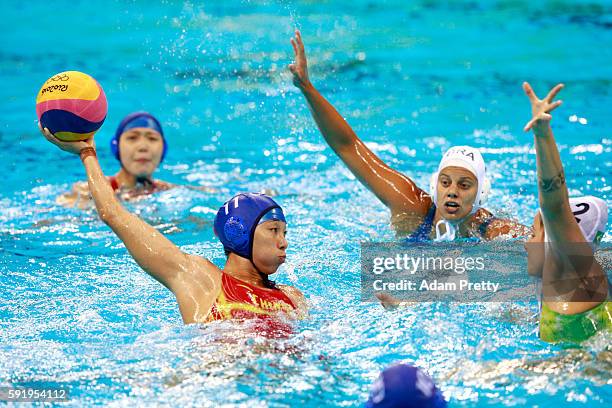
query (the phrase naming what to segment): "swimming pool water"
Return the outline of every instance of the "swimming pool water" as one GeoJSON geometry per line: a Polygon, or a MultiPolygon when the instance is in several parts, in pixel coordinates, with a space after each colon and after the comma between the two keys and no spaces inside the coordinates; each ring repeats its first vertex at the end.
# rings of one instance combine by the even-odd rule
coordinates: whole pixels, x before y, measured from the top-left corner
{"type": "MultiPolygon", "coordinates": [[[[376,304],[360,302],[359,242],[393,240],[388,211],[348,171],[325,144],[285,69],[293,57],[289,39],[295,26],[302,30],[314,85],[329,98],[357,132],[387,162],[425,187],[444,150],[454,144],[478,145],[486,158],[493,186],[487,208],[530,224],[537,207],[532,136],[521,132],[530,110],[520,86],[527,79],[541,95],[559,81],[567,85],[560,95],[565,104],[554,113],[553,126],[572,195],[594,194],[612,204],[610,107],[612,100],[612,3],[602,1],[376,2],[358,0],[349,3],[264,1],[224,2],[112,1],[98,7],[82,1],[6,3],[1,34],[0,147],[0,203],[0,383],[62,385],[70,388],[71,405],[274,406],[355,406],[366,399],[369,387],[382,368],[399,361],[420,365],[436,379],[452,406],[607,406],[612,398],[612,353],[610,336],[598,335],[579,350],[547,345],[537,339],[537,304],[428,304],[389,313],[376,304]],[[217,189],[211,194],[180,187],[127,205],[188,252],[203,255],[222,266],[224,255],[212,232],[212,220],[219,204],[238,191],[272,189],[289,217],[289,258],[275,279],[301,288],[311,304],[311,318],[298,323],[295,335],[282,339],[262,338],[234,322],[183,326],[173,296],[136,266],[120,242],[94,213],[61,208],[53,200],[84,175],[78,160],[55,149],[40,136],[35,124],[34,98],[41,84],[52,73],[72,69],[88,72],[101,82],[109,101],[108,119],[96,137],[102,167],[109,175],[118,169],[107,146],[119,120],[130,111],[145,109],[161,118],[171,147],[158,177],[183,185],[205,185],[217,189]]],[[[483,252],[496,253],[498,262],[517,262],[503,253],[508,243],[481,244],[483,252]]],[[[612,241],[610,226],[603,241],[612,241]]]]}

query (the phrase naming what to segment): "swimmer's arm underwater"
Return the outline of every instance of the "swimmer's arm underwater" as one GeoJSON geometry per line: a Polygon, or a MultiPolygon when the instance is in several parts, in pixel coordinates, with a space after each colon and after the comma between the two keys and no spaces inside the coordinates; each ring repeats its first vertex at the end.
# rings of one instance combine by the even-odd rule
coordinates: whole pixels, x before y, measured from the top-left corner
{"type": "Polygon", "coordinates": [[[513,220],[494,217],[494,219],[487,223],[485,232],[483,237],[487,240],[492,240],[496,238],[515,238],[527,236],[530,232],[530,228],[513,220]]]}
{"type": "Polygon", "coordinates": [[[188,185],[184,185],[186,186],[181,186],[191,190],[199,191],[209,193],[214,193],[218,192],[218,189],[208,186],[200,186],[188,185]]]}
{"type": "Polygon", "coordinates": [[[56,199],[56,203],[65,207],[75,207],[81,209],[85,209],[91,206],[91,203],[89,191],[87,183],[82,182],[74,183],[71,191],[60,195],[56,199]]]}
{"type": "Polygon", "coordinates": [[[295,62],[288,67],[293,75],[293,84],[301,90],[306,99],[312,115],[327,143],[342,160],[356,177],[367,187],[395,214],[409,213],[421,216],[425,216],[432,204],[431,198],[408,177],[392,169],[371,151],[357,136],[349,125],[336,110],[316,89],[310,81],[308,75],[306,54],[300,32],[296,30],[295,35],[291,40],[295,55],[295,62]]]}
{"type": "MultiPolygon", "coordinates": [[[[76,208],[83,210],[92,208],[93,203],[89,187],[87,182],[78,182],[73,184],[73,187],[71,191],[60,195],[56,198],[56,203],[65,207],[76,208]]],[[[128,189],[124,192],[120,187],[115,193],[120,199],[128,201],[142,197],[143,193],[135,189],[128,189]]],[[[156,191],[165,191],[177,187],[177,185],[160,180],[154,180],[154,186],[156,191]]],[[[109,182],[113,178],[106,178],[109,182]]],[[[114,177],[116,181],[118,177],[114,177]]]]}
{"type": "Polygon", "coordinates": [[[385,292],[378,292],[374,294],[379,300],[383,308],[387,310],[395,310],[401,307],[416,306],[417,302],[402,301],[389,294],[385,292]]]}
{"type": "Polygon", "coordinates": [[[60,142],[46,129],[42,132],[46,138],[61,149],[80,156],[86,170],[89,187],[100,217],[117,235],[124,243],[129,252],[141,268],[173,292],[176,297],[184,323],[204,322],[221,288],[221,272],[216,266],[206,259],[184,253],[161,233],[136,216],[128,212],[120,203],[103,173],[97,159],[93,139],[80,142],[60,142]]]}

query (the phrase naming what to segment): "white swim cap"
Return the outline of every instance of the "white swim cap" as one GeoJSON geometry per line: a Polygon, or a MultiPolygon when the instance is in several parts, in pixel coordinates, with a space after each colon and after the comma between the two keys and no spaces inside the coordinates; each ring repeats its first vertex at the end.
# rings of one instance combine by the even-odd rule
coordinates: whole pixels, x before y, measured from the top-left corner
{"type": "Polygon", "coordinates": [[[478,184],[478,192],[470,214],[475,213],[479,208],[483,206],[487,199],[490,188],[490,182],[486,175],[486,168],[484,160],[480,152],[475,148],[468,146],[454,146],[447,150],[440,161],[437,172],[432,175],[430,182],[430,193],[434,202],[437,202],[437,188],[439,172],[444,168],[452,166],[463,168],[468,170],[477,178],[478,184]]]}
{"type": "MultiPolygon", "coordinates": [[[[593,196],[584,196],[569,199],[571,210],[586,241],[598,244],[605,233],[608,217],[608,207],[604,200],[593,196]]],[[[548,238],[545,230],[544,242],[548,242],[548,238]]]]}
{"type": "Polygon", "coordinates": [[[599,243],[606,231],[606,227],[608,219],[608,210],[606,202],[599,198],[592,196],[582,196],[584,197],[570,198],[569,200],[572,212],[587,242],[599,243]]]}

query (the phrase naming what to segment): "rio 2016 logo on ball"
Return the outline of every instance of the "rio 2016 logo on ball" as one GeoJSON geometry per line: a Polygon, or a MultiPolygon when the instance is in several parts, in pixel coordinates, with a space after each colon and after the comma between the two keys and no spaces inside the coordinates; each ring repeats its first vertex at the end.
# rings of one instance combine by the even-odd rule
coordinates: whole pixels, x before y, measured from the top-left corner
{"type": "Polygon", "coordinates": [[[75,141],[89,139],[102,126],[107,114],[107,102],[105,94],[102,88],[95,79],[88,75],[77,71],[66,71],[53,76],[46,81],[38,93],[36,100],[36,110],[41,126],[48,129],[58,139],[65,141],[75,141]]]}

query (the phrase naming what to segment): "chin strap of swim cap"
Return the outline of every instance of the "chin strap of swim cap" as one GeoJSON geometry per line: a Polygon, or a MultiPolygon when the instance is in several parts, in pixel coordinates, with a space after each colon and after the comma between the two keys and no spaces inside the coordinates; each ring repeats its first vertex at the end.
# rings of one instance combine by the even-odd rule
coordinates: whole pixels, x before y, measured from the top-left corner
{"type": "Polygon", "coordinates": [[[273,220],[281,221],[285,222],[285,218],[281,208],[274,200],[264,194],[254,193],[243,193],[235,196],[226,202],[218,211],[214,221],[214,231],[223,245],[226,251],[235,253],[240,256],[252,261],[252,253],[253,239],[256,227],[262,222],[273,220]]]}
{"type": "MultiPolygon", "coordinates": [[[[608,219],[608,208],[606,202],[598,197],[590,196],[583,196],[569,199],[571,210],[586,241],[599,244],[606,231],[606,227],[608,219]]],[[[545,242],[549,241],[545,230],[544,237],[545,242]]]]}
{"type": "Polygon", "coordinates": [[[440,219],[436,224],[435,228],[436,232],[436,236],[435,241],[453,241],[456,236],[456,227],[449,221],[445,219],[440,219]],[[444,233],[441,233],[441,228],[442,226],[446,227],[444,233]]]}
{"type": "Polygon", "coordinates": [[[470,214],[473,214],[486,203],[490,189],[490,182],[486,174],[486,166],[483,158],[480,152],[475,148],[468,146],[454,146],[447,150],[440,162],[437,171],[433,173],[430,179],[430,194],[435,203],[437,203],[437,192],[438,178],[440,171],[447,167],[453,166],[467,169],[477,178],[478,186],[478,191],[470,214]]]}
{"type": "Polygon", "coordinates": [[[159,121],[152,115],[146,112],[143,111],[139,112],[135,112],[128,115],[122,120],[116,130],[115,134],[110,142],[111,151],[115,158],[120,162],[119,143],[121,135],[130,129],[137,128],[148,128],[156,131],[161,135],[163,143],[163,149],[160,164],[164,160],[167,150],[167,142],[164,136],[163,130],[159,121]]]}

